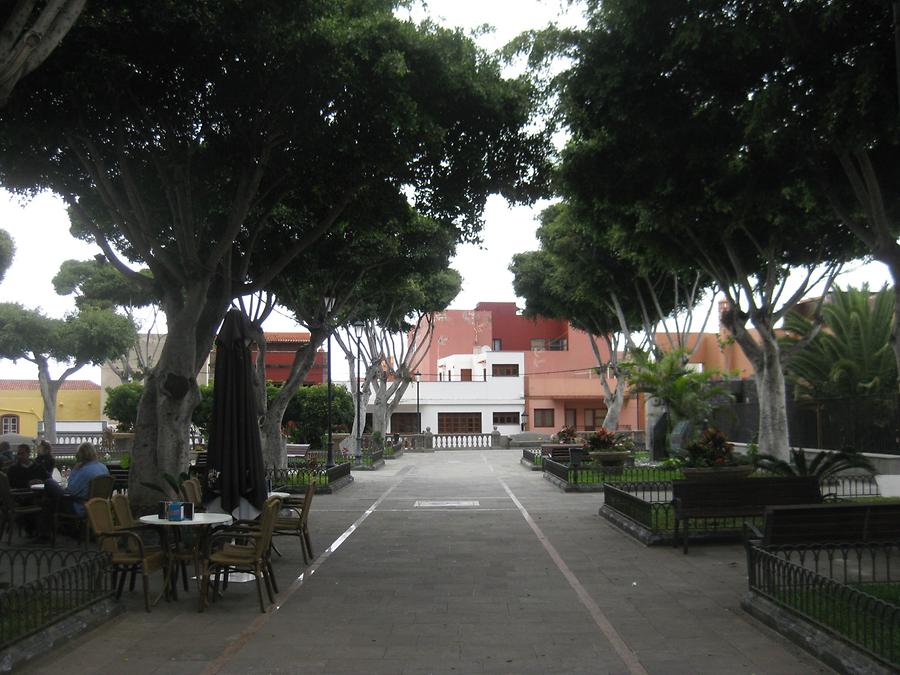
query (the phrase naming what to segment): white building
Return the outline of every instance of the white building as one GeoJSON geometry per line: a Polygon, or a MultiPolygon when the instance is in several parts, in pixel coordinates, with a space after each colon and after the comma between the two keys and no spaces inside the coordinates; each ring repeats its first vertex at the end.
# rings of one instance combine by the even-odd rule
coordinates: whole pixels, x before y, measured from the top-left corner
{"type": "Polygon", "coordinates": [[[495,428],[502,434],[518,433],[522,427],[525,400],[524,379],[524,352],[494,352],[484,346],[472,354],[458,354],[445,357],[438,361],[438,381],[422,381],[409,386],[391,419],[391,432],[417,432],[417,400],[421,421],[421,432],[429,429],[434,433],[491,433],[495,428]]]}

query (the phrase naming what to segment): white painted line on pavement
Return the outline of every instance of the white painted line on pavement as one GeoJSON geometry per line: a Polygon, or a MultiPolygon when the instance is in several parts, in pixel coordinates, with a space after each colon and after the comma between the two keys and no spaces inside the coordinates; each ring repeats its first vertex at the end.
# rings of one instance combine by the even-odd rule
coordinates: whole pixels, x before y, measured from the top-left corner
{"type": "Polygon", "coordinates": [[[497,479],[502,486],[557,567],[566,579],[582,603],[591,615],[595,623],[626,666],[632,675],[648,675],[635,653],[630,648],[572,571],[568,567],[564,560],[503,479],[499,477],[497,479]]]}
{"type": "Polygon", "coordinates": [[[315,574],[318,569],[377,508],[403,480],[413,467],[408,465],[398,472],[396,481],[353,523],[299,575],[285,592],[279,602],[273,606],[269,612],[260,615],[226,647],[220,656],[210,663],[204,671],[202,675],[214,675],[220,671],[234,655],[238,653],[249,641],[253,637],[261,631],[269,620],[302,585],[306,579],[315,574]]]}

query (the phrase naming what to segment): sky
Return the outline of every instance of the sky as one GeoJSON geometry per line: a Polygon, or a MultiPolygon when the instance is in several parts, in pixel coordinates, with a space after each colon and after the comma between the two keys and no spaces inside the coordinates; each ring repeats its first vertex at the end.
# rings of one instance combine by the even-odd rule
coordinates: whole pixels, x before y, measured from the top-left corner
{"type": "MultiPolygon", "coordinates": [[[[51,280],[65,259],[88,259],[100,251],[96,246],[76,240],[70,236],[68,218],[62,200],[51,194],[42,194],[27,202],[0,190],[0,227],[11,233],[16,245],[15,260],[0,285],[0,302],[17,302],[27,307],[38,308],[48,316],[60,317],[75,308],[72,298],[59,297],[53,289],[51,280]]],[[[481,245],[463,244],[451,264],[463,277],[463,290],[449,307],[455,309],[473,309],[478,302],[524,302],[515,296],[508,267],[514,254],[537,249],[536,217],[549,202],[541,202],[532,206],[510,205],[500,196],[489,198],[484,215],[485,226],[481,245]]],[[[570,25],[579,21],[579,16],[566,0],[429,0],[426,11],[432,19],[444,25],[474,30],[485,24],[495,26],[492,32],[480,33],[476,39],[483,48],[493,50],[501,47],[521,32],[555,22],[570,25]]],[[[879,262],[853,267],[838,280],[842,284],[859,285],[866,280],[875,288],[890,280],[886,268],[879,262]]],[[[0,360],[0,379],[37,379],[37,368],[29,362],[0,360]]],[[[289,331],[302,329],[287,318],[276,313],[264,327],[271,331],[289,331]]],[[[85,367],[71,378],[100,381],[99,368],[85,367]]],[[[412,16],[420,20],[426,14],[421,6],[415,6],[412,16]]],[[[51,371],[57,377],[61,367],[51,371]]]]}

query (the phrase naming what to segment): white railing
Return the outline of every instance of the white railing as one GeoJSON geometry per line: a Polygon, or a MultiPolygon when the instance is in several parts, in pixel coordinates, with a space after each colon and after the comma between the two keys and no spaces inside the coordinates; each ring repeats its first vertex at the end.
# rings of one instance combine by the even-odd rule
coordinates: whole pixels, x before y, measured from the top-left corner
{"type": "Polygon", "coordinates": [[[433,449],[481,449],[494,447],[494,434],[490,433],[475,433],[473,434],[434,434],[432,438],[433,449]]]}

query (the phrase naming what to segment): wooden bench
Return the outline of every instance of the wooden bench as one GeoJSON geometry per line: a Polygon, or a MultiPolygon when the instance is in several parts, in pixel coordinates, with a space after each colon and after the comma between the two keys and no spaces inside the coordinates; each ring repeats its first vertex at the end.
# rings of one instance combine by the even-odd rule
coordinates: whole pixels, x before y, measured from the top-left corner
{"type": "Polygon", "coordinates": [[[583,446],[572,444],[545,444],[541,446],[541,455],[549,458],[557,462],[565,464],[569,464],[572,459],[572,449],[576,450],[576,456],[580,459],[583,453],[583,446]]]}
{"type": "Polygon", "coordinates": [[[772,477],[750,478],[718,482],[699,482],[679,480],[672,481],[673,501],[675,520],[673,545],[677,547],[680,526],[682,531],[684,553],[688,553],[689,523],[690,518],[745,517],[762,516],[770,505],[814,504],[823,502],[818,480],[814,477],[798,477],[772,477]]]}
{"type": "Polygon", "coordinates": [[[851,503],[829,503],[797,506],[770,506],[765,511],[765,523],[761,531],[751,524],[745,524],[745,535],[748,545],[776,546],[812,544],[849,544],[887,542],[900,542],[900,503],[855,504],[851,503]]]}
{"type": "Polygon", "coordinates": [[[129,480],[129,469],[118,466],[107,466],[109,473],[114,479],[113,490],[115,492],[127,492],[129,480]]]}

